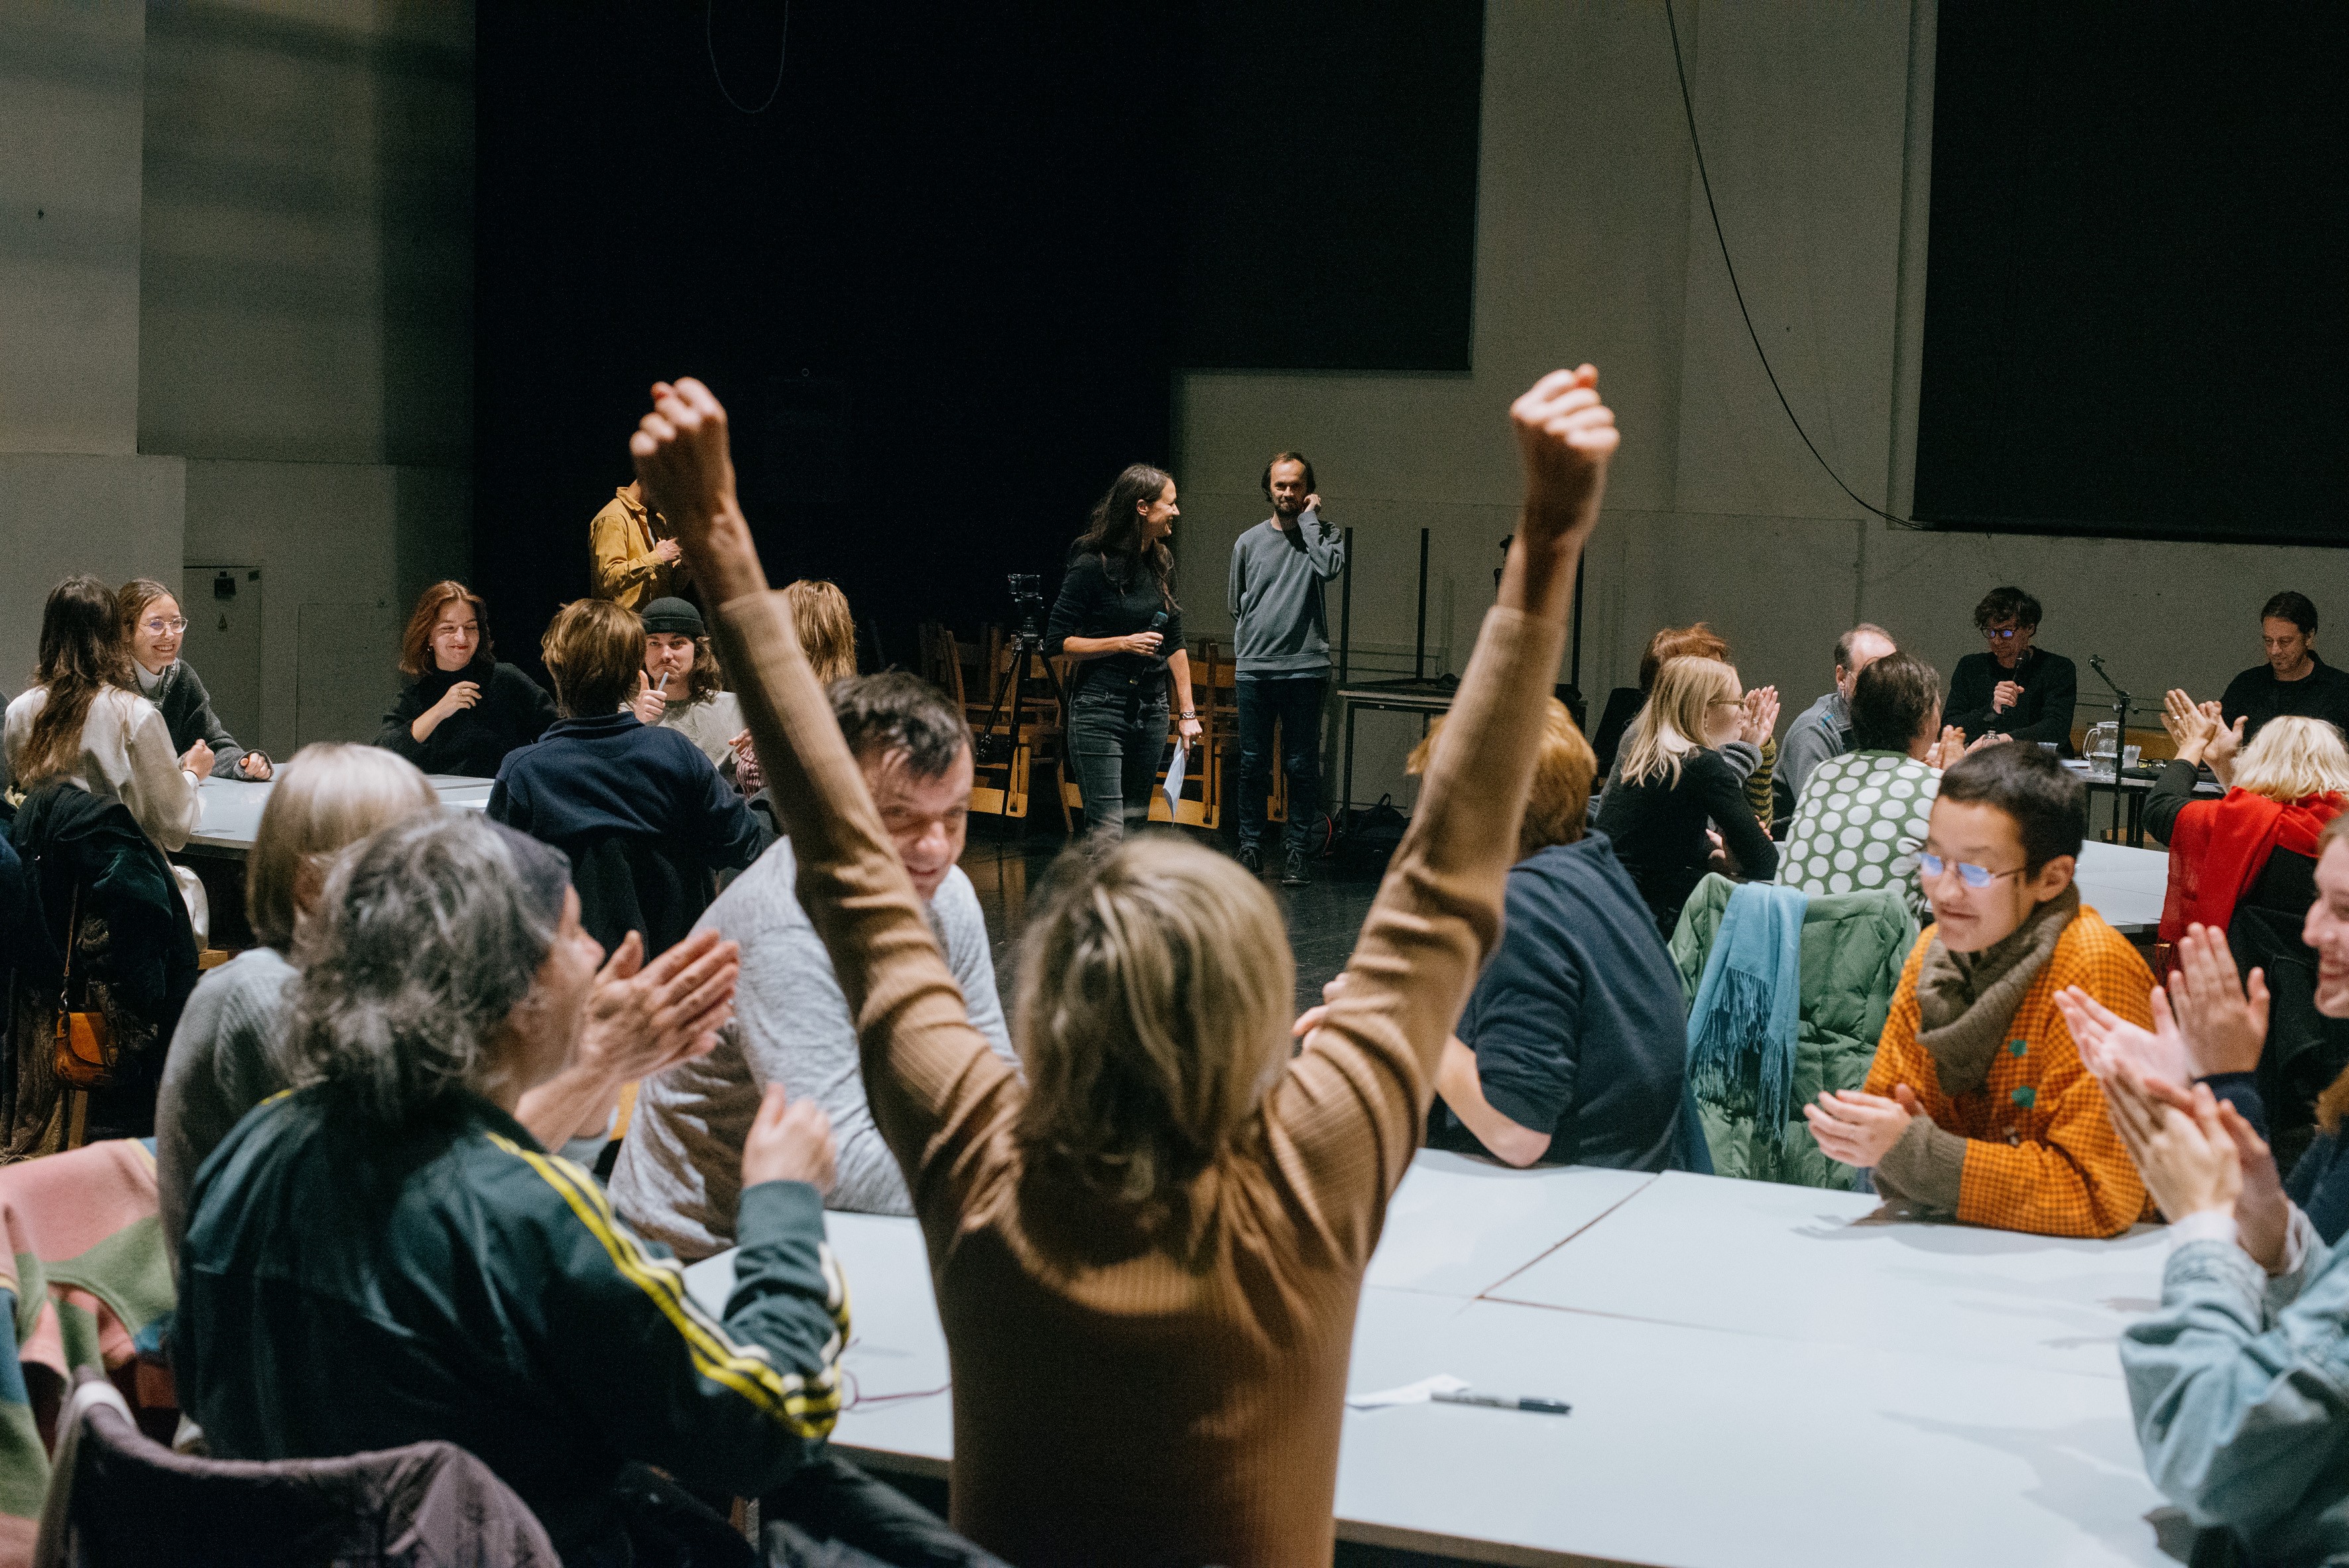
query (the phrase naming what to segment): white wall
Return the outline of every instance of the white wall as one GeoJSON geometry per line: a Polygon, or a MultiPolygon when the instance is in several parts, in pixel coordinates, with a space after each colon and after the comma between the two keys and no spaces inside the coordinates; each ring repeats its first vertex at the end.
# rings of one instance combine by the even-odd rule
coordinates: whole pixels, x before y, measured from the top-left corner
{"type": "MultiPolygon", "coordinates": [[[[1582,686],[1595,699],[1633,677],[1639,653],[1656,626],[1705,618],[1728,636],[1749,683],[1777,683],[1793,710],[1825,689],[1833,639],[1857,618],[1878,621],[1944,673],[1976,646],[1970,608],[1997,583],[2019,582],[2044,602],[2044,645],[2081,660],[2084,700],[2101,691],[2084,661],[2097,651],[2141,698],[2179,683],[2206,696],[2258,657],[2256,609],[2276,588],[2297,586],[2349,624],[2349,558],[2328,551],[1909,531],[1868,520],[1817,468],[1776,404],[1738,315],[1690,153],[1662,7],[1537,0],[1487,0],[1472,374],[1463,377],[1189,373],[1177,380],[1177,476],[1184,487],[1186,606],[1199,633],[1228,627],[1220,584],[1230,540],[1266,513],[1255,481],[1269,451],[1293,446],[1312,455],[1332,516],[1357,528],[1356,672],[1409,665],[1418,528],[1432,528],[1431,636],[1454,671],[1464,662],[1520,490],[1504,420],[1507,402],[1543,370],[1591,359],[1626,435],[1588,573],[1582,686]]],[[[1907,513],[1930,188],[1932,0],[1788,6],[1762,0],[1675,0],[1713,188],[1749,307],[1782,385],[1820,449],[1861,496],[1907,513]]],[[[1357,798],[1397,789],[1411,721],[1365,717],[1357,798]]]]}
{"type": "Polygon", "coordinates": [[[259,711],[222,716],[241,738],[283,756],[302,740],[367,737],[395,686],[390,625],[426,581],[464,573],[470,558],[471,149],[471,8],[431,0],[221,0],[150,8],[136,0],[54,0],[0,8],[0,693],[30,680],[43,595],[70,571],[178,581],[182,563],[257,565],[267,576],[259,711]]]}

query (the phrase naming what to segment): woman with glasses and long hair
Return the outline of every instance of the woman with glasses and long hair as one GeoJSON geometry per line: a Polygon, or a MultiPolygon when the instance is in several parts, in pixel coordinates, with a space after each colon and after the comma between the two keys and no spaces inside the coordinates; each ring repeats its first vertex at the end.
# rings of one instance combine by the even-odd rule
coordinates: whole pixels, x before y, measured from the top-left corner
{"type": "Polygon", "coordinates": [[[175,747],[184,758],[197,741],[204,742],[212,754],[211,777],[266,780],[273,775],[270,760],[264,753],[242,748],[217,717],[205,685],[191,665],[180,656],[187,623],[171,591],[155,580],[135,578],[118,590],[117,603],[139,690],[160,709],[175,747]]]}
{"type": "Polygon", "coordinates": [[[1076,661],[1069,695],[1068,750],[1076,770],[1093,847],[1102,850],[1145,823],[1168,729],[1170,686],[1178,734],[1188,744],[1203,730],[1194,707],[1181,607],[1172,593],[1173,557],[1165,542],[1179,514],[1175,482],[1157,468],[1136,463],[1122,472],[1094,509],[1090,528],[1076,541],[1046,633],[1046,654],[1076,661]]]}
{"type": "Polygon", "coordinates": [[[699,383],[664,384],[630,444],[719,614],[719,637],[799,861],[799,890],[860,1026],[863,1071],[875,1123],[905,1171],[956,1370],[952,1501],[957,1525],[988,1550],[1031,1568],[1111,1562],[1284,1563],[1329,1561],[1346,1370],[1362,1279],[1391,1197],[1419,1143],[1444,1043],[1501,924],[1504,891],[1563,645],[1568,600],[1618,437],[1588,366],[1547,376],[1511,407],[1528,488],[1511,552],[1406,831],[1362,928],[1342,993],[1293,1055],[1294,961],[1274,895],[1232,859],[1175,834],[1145,834],[1069,864],[1030,925],[1013,1032],[1026,1074],[996,1057],[976,1028],[779,596],[769,592],[736,497],[723,410],[699,383]]]}
{"type": "Polygon", "coordinates": [[[5,741],[9,769],[19,789],[28,790],[51,779],[68,778],[99,798],[121,800],[156,847],[167,853],[183,849],[201,818],[198,781],[213,771],[211,748],[199,738],[183,752],[175,745],[161,710],[140,693],[114,593],[98,578],[81,573],[57,583],[45,603],[35,685],[10,703],[5,715],[5,741]]]}
{"type": "Polygon", "coordinates": [[[1608,835],[1668,940],[1689,896],[1709,871],[1723,865],[1754,881],[1770,881],[1776,873],[1777,851],[1744,790],[1744,779],[1723,757],[1721,748],[1740,738],[1759,745],[1753,727],[1764,720],[1744,701],[1736,670],[1712,658],[1679,657],[1661,665],[1650,699],[1623,742],[1620,779],[1604,797],[1596,826],[1608,835]]]}
{"type": "Polygon", "coordinates": [[[494,660],[484,600],[453,579],[435,583],[421,594],[403,634],[398,668],[409,679],[389,711],[375,744],[401,755],[427,773],[492,779],[509,752],[538,739],[560,716],[553,698],[517,666],[494,660]]]}

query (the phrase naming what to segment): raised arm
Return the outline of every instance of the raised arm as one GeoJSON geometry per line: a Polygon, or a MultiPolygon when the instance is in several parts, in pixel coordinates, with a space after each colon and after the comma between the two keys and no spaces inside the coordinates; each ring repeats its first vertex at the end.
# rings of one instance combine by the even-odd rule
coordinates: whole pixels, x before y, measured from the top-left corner
{"type": "Polygon", "coordinates": [[[988,1172],[961,1155],[1017,1109],[1017,1077],[969,1022],[961,995],[797,637],[782,594],[770,593],[736,495],[724,409],[704,386],[690,379],[655,387],[656,406],[630,441],[639,474],[663,513],[677,523],[688,560],[720,612],[714,632],[767,777],[767,789],[794,848],[798,897],[826,948],[856,1026],[868,1098],[876,1125],[904,1168],[915,1203],[936,1248],[968,1185],[988,1172]]]}
{"type": "Polygon", "coordinates": [[[1303,1156],[1280,1165],[1322,1180],[1315,1210],[1329,1245],[1359,1259],[1375,1244],[1385,1196],[1400,1180],[1416,1146],[1443,1047],[1499,926],[1506,872],[1516,855],[1524,801],[1564,641],[1564,622],[1577,565],[1594,526],[1618,433],[1588,366],[1547,376],[1511,407],[1526,480],[1526,501],[1499,589],[1427,771],[1411,826],[1394,855],[1328,1017],[1274,1090],[1268,1114],[1273,1138],[1303,1156]]]}
{"type": "Polygon", "coordinates": [[[1335,579],[1345,566],[1345,547],[1342,531],[1320,518],[1317,508],[1309,511],[1299,518],[1299,526],[1307,545],[1309,562],[1314,573],[1325,582],[1335,579]]]}

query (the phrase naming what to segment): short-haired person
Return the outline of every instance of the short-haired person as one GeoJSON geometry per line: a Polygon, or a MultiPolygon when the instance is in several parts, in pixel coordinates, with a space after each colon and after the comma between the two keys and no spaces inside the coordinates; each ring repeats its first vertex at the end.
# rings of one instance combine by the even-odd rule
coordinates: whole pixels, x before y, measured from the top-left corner
{"type": "Polygon", "coordinates": [[[582,925],[561,854],[470,813],[444,812],[382,829],[337,860],[299,937],[285,1049],[297,1088],[245,1116],[197,1173],[181,1263],[172,1348],[179,1394],[216,1458],[267,1460],[341,1456],[434,1439],[456,1443],[485,1462],[533,1511],[565,1563],[741,1562],[750,1555],[723,1519],[688,1494],[766,1498],[762,1561],[792,1561],[777,1534],[792,1518],[792,1491],[831,1470],[820,1449],[841,1405],[837,1361],[849,1329],[845,1285],[824,1242],[821,1195],[831,1176],[832,1140],[821,1110],[772,1088],[743,1146],[737,1289],[722,1323],[696,1305],[674,1263],[627,1230],[584,1170],[546,1154],[516,1114],[522,1097],[565,1070],[604,956],[582,925]]]}
{"type": "Polygon", "coordinates": [[[1180,607],[1172,592],[1174,560],[1165,542],[1180,514],[1174,480],[1154,467],[1138,463],[1123,470],[1097,504],[1089,529],[1075,541],[1046,632],[1046,654],[1073,659],[1066,746],[1077,774],[1092,847],[1102,851],[1146,824],[1167,735],[1171,690],[1177,735],[1187,744],[1204,730],[1195,714],[1180,607]]]}
{"type": "Polygon", "coordinates": [[[2229,683],[2219,703],[2224,723],[2240,730],[2241,739],[2248,744],[2271,718],[2302,717],[2324,721],[2349,735],[2349,671],[2326,665],[2313,645],[2318,630],[2318,613],[2313,602],[2298,592],[2285,591],[2274,594],[2262,607],[2260,619],[2265,662],[2239,674],[2229,683]]]}
{"type": "Polygon", "coordinates": [[[1818,896],[1898,886],[1920,924],[1930,917],[1929,904],[1918,876],[1917,857],[1926,840],[1942,759],[1939,673],[1914,655],[1892,651],[1868,662],[1853,683],[1849,705],[1849,748],[1815,767],[1788,828],[1776,881],[1818,896]]]}
{"type": "MultiPolygon", "coordinates": [[[[639,882],[627,903],[641,902],[646,950],[657,957],[680,938],[709,903],[707,873],[746,867],[757,858],[761,839],[749,808],[690,739],[677,730],[644,725],[623,702],[642,682],[646,638],[636,613],[607,600],[585,599],[564,605],[543,638],[543,658],[554,680],[562,716],[538,741],[513,750],[501,766],[488,805],[489,815],[582,861],[608,839],[657,846],[661,852],[696,869],[671,890],[675,901],[657,906],[653,892],[639,882]]],[[[616,918],[622,903],[585,888],[590,932],[608,947],[617,947],[629,928],[616,918]]]]}
{"type": "Polygon", "coordinates": [[[1495,936],[1578,563],[1617,437],[1588,366],[1546,377],[1510,410],[1528,486],[1511,553],[1423,789],[1326,1022],[1292,1055],[1293,966],[1278,904],[1235,861],[1174,834],[1143,834],[1071,865],[1029,930],[1014,1018],[1025,1082],[976,1029],[781,603],[765,583],[735,491],[723,410],[700,383],[661,384],[630,445],[720,613],[719,641],[783,810],[805,903],[862,1028],[863,1073],[877,1126],[901,1162],[926,1241],[955,1375],[954,1515],[974,1540],[1028,1568],[1127,1562],[1289,1563],[1329,1560],[1342,1400],[1357,1300],[1386,1206],[1418,1143],[1444,1042],[1495,936]]]}
{"type": "Polygon", "coordinates": [[[429,774],[493,779],[509,752],[537,739],[559,716],[553,699],[520,668],[493,659],[485,601],[460,583],[449,579],[429,586],[419,597],[404,631],[398,668],[409,679],[388,713],[375,744],[396,752],[429,774]]]}
{"type": "Polygon", "coordinates": [[[1774,836],[1782,834],[1795,810],[1813,771],[1823,762],[1852,749],[1850,704],[1857,676],[1869,664],[1896,651],[1892,638],[1879,626],[1864,622],[1843,634],[1836,642],[1833,656],[1834,681],[1830,689],[1790,723],[1778,751],[1774,776],[1774,836]]]}
{"type": "MultiPolygon", "coordinates": [[[[1487,1153],[1514,1167],[1545,1161],[1661,1172],[1673,1165],[1685,1075],[1686,1016],[1678,974],[1640,895],[1606,835],[1585,827],[1595,757],[1562,702],[1546,703],[1546,720],[1519,836],[1519,857],[1508,872],[1501,942],[1480,975],[1436,1070],[1431,1143],[1487,1153]]],[[[1412,771],[1424,772],[1444,723],[1440,718],[1411,757],[1412,771]]],[[[1309,1013],[1297,1032],[1319,1021],[1309,1013]]]]}
{"type": "Polygon", "coordinates": [[[1237,813],[1239,858],[1247,870],[1260,872],[1276,725],[1281,731],[1282,762],[1288,791],[1283,885],[1302,885],[1309,881],[1310,841],[1319,810],[1321,723],[1330,670],[1328,626],[1322,584],[1337,577],[1345,566],[1344,536],[1322,514],[1312,464],[1299,452],[1283,451],[1268,461],[1260,483],[1273,509],[1271,517],[1243,532],[1232,546],[1228,579],[1228,608],[1234,618],[1234,649],[1240,748],[1240,783],[1237,813]]]}
{"type": "Polygon", "coordinates": [[[690,582],[689,569],[683,563],[673,527],[645,500],[640,483],[632,480],[595,513],[589,526],[594,596],[636,610],[657,600],[678,596],[690,582]]]}
{"type": "Polygon", "coordinates": [[[1975,606],[1974,623],[1987,642],[1986,651],[1962,656],[1954,670],[1945,710],[1946,722],[1961,728],[1969,743],[1994,732],[2017,741],[2056,745],[2060,751],[2068,751],[2077,688],[2076,668],[2070,659],[2033,645],[2043,610],[2035,597],[2018,587],[2003,586],[1992,590],[1975,606]]]}
{"type": "Polygon", "coordinates": [[[19,789],[28,790],[51,779],[67,778],[102,799],[120,799],[156,848],[169,854],[183,849],[200,820],[199,781],[212,772],[211,748],[199,738],[181,754],[159,707],[140,694],[126,641],[120,635],[116,597],[99,579],[83,573],[60,581],[45,600],[35,683],[6,706],[4,746],[9,769],[19,789]]]}
{"type": "MultiPolygon", "coordinates": [[[[767,1085],[781,1083],[816,1099],[839,1140],[838,1172],[828,1206],[856,1212],[912,1213],[903,1174],[874,1123],[859,1068],[856,1024],[824,947],[795,892],[797,867],[788,839],[778,841],[711,906],[698,928],[728,936],[748,954],[734,1021],[713,1053],[644,1084],[611,1180],[613,1201],[633,1226],[689,1260],[708,1256],[732,1244],[739,1150],[767,1085]]],[[[830,702],[890,841],[914,884],[976,1028],[1006,1061],[1015,1061],[998,995],[991,944],[975,891],[957,863],[964,844],[972,771],[968,721],[940,692],[910,674],[893,672],[833,684],[830,702]]]]}
{"type": "Polygon", "coordinates": [[[667,597],[647,604],[640,616],[645,640],[645,656],[639,686],[626,705],[643,724],[674,729],[693,742],[721,773],[732,773],[736,756],[734,744],[744,729],[738,700],[726,686],[723,673],[710,646],[701,614],[688,600],[667,597]]]}
{"type": "Polygon", "coordinates": [[[2146,1190],[2107,1117],[2105,1098],[2064,1026],[2054,996],[2077,985],[2116,1015],[2140,1025],[2150,1023],[2151,975],[2128,942],[2081,901],[2073,875],[2085,823],[2085,785],[2035,745],[1994,745],[1967,756],[1943,772],[1919,869],[1934,920],[1909,957],[1864,1088],[1822,1095],[1804,1110],[1822,1150],[1834,1161],[1873,1171],[1876,1190],[1891,1200],[1980,1225],[2052,1235],[2101,1237],[2118,1234],[2144,1214],[2146,1190]]]}
{"type": "Polygon", "coordinates": [[[213,758],[209,776],[265,780],[273,774],[267,756],[241,747],[214,713],[208,692],[197,672],[180,656],[187,623],[171,591],[154,580],[134,578],[117,592],[117,603],[140,693],[160,709],[175,746],[184,758],[199,739],[206,744],[213,758]]]}
{"type": "Polygon", "coordinates": [[[1662,665],[1647,705],[1624,738],[1620,779],[1602,799],[1596,827],[1611,841],[1662,935],[1669,940],[1690,894],[1724,853],[1744,879],[1769,882],[1776,873],[1777,848],[1762,826],[1723,749],[1736,740],[1757,746],[1759,717],[1744,701],[1735,669],[1716,659],[1679,657],[1662,665]]]}

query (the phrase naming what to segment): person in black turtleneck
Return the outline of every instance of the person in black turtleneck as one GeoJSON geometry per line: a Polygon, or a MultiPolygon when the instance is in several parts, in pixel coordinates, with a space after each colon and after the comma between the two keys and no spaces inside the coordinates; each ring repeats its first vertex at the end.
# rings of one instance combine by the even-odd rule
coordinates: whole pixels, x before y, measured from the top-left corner
{"type": "Polygon", "coordinates": [[[1956,665],[1944,710],[1944,723],[1961,728],[1969,743],[1995,732],[2016,741],[2053,743],[2060,752],[2068,752],[2077,689],[2076,668],[2071,659],[2033,645],[2043,611],[2035,597],[2018,587],[1994,588],[1976,607],[1973,620],[1988,644],[1987,651],[1965,655],[1956,665]]]}
{"type": "Polygon", "coordinates": [[[2247,746],[2271,719],[2284,717],[2305,717],[2324,720],[2349,736],[2349,672],[2325,664],[2313,645],[2319,624],[2316,608],[2307,596],[2287,590],[2272,596],[2262,608],[2261,624],[2265,662],[2237,676],[2225,689],[2220,704],[2224,721],[2230,727],[2242,724],[2240,740],[2247,746]]]}
{"type": "Polygon", "coordinates": [[[428,773],[493,779],[509,751],[538,739],[559,715],[552,698],[518,667],[492,660],[483,601],[457,581],[443,581],[428,589],[419,599],[404,634],[399,669],[411,678],[391,707],[375,744],[400,754],[428,773]]]}

